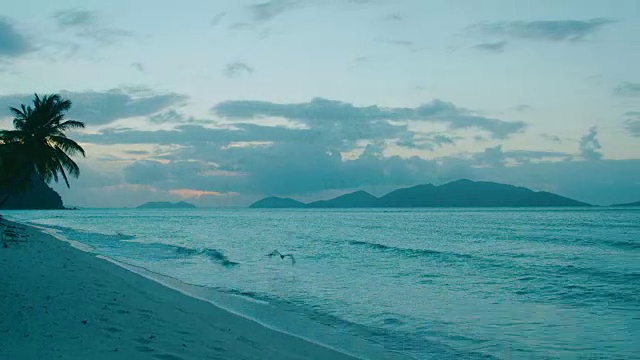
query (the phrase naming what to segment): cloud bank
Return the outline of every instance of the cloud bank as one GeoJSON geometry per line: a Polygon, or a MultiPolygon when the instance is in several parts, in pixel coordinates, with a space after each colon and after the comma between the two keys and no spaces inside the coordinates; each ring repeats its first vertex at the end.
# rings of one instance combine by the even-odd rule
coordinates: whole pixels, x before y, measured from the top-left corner
{"type": "Polygon", "coordinates": [[[496,22],[482,23],[471,26],[471,29],[488,35],[501,36],[531,40],[555,42],[571,42],[583,40],[608,25],[615,23],[615,20],[604,18],[594,18],[587,20],[557,20],[535,21],[518,21],[496,22]]]}
{"type": "Polygon", "coordinates": [[[455,106],[453,103],[437,100],[412,108],[385,108],[374,105],[361,107],[348,103],[320,98],[315,98],[309,102],[303,103],[282,104],[260,101],[226,101],[213,107],[212,112],[218,115],[232,119],[249,119],[263,117],[280,117],[299,122],[311,126],[332,126],[338,124],[347,133],[366,132],[377,125],[384,127],[388,126],[388,121],[402,121],[410,120],[445,124],[451,129],[464,129],[473,128],[488,132],[493,138],[502,139],[525,129],[526,123],[519,121],[505,121],[476,115],[472,111],[455,106]]]}
{"type": "Polygon", "coordinates": [[[596,127],[591,127],[588,132],[580,140],[580,152],[583,158],[587,160],[598,160],[602,159],[603,155],[600,150],[601,146],[597,138],[598,132],[596,127]]]}
{"type": "MultiPolygon", "coordinates": [[[[156,94],[147,89],[123,88],[118,88],[100,92],[97,91],[73,92],[63,90],[58,93],[65,98],[72,99],[73,105],[68,117],[82,120],[88,125],[102,125],[120,119],[154,114],[172,106],[179,106],[187,101],[187,97],[175,93],[161,94],[156,94]]],[[[0,117],[11,116],[8,107],[15,107],[21,104],[31,104],[33,94],[14,94],[12,95],[0,95],[0,117]]]]}
{"type": "Polygon", "coordinates": [[[4,57],[7,58],[14,58],[33,51],[33,47],[24,35],[20,33],[16,30],[11,22],[4,18],[0,17],[0,59],[4,57]]]}
{"type": "Polygon", "coordinates": [[[481,43],[474,46],[473,47],[474,49],[484,51],[486,52],[499,53],[503,52],[507,44],[507,41],[499,41],[497,42],[481,43]]]}
{"type": "Polygon", "coordinates": [[[132,35],[131,33],[127,31],[106,26],[101,24],[100,18],[98,12],[79,9],[66,9],[58,11],[53,14],[53,19],[61,30],[66,31],[70,31],[78,37],[104,44],[109,44],[132,35]]]}

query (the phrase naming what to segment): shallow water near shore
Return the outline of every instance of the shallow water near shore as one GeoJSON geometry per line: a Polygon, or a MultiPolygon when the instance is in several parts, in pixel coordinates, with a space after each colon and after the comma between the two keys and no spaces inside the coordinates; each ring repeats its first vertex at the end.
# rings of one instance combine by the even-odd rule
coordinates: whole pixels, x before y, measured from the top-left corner
{"type": "MultiPolygon", "coordinates": [[[[309,338],[310,322],[419,358],[635,358],[640,348],[640,211],[632,209],[593,209],[441,209],[391,210],[387,209],[341,210],[171,209],[157,210],[124,209],[61,211],[2,211],[8,218],[44,227],[92,249],[97,254],[197,285],[272,306],[309,321],[300,324],[300,333],[309,338]],[[265,256],[274,249],[295,255],[295,265],[287,258],[265,256]]],[[[272,318],[274,328],[286,325],[272,318]]],[[[293,324],[286,331],[295,332],[293,324]]]]}

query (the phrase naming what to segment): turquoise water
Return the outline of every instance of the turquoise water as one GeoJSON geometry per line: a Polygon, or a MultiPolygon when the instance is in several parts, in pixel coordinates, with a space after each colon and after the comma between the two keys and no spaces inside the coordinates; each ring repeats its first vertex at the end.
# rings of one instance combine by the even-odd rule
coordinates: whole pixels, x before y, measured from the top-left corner
{"type": "Polygon", "coordinates": [[[464,358],[582,359],[637,358],[640,353],[640,211],[631,209],[553,209],[319,210],[196,209],[174,210],[122,210],[103,210],[2,212],[10,218],[50,228],[67,238],[91,246],[96,253],[196,284],[270,304],[306,319],[420,359],[464,358]],[[296,261],[265,256],[274,249],[294,254],[296,261]]]}

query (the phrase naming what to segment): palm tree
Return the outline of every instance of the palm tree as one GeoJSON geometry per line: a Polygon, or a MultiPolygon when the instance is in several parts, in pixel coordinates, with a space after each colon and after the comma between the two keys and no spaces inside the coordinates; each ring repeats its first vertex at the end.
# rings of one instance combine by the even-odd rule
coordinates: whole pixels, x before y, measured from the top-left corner
{"type": "Polygon", "coordinates": [[[0,131],[0,164],[9,176],[5,176],[4,182],[9,181],[7,194],[4,200],[0,200],[0,205],[5,202],[12,192],[22,185],[29,182],[32,176],[36,175],[46,182],[53,180],[57,182],[61,176],[69,188],[68,174],[77,178],[80,171],[78,166],[70,157],[79,154],[85,156],[84,149],[77,143],[66,136],[65,131],[72,129],[84,128],[84,123],[79,121],[66,119],[65,114],[71,107],[71,101],[56,94],[40,97],[35,93],[32,106],[23,104],[18,108],[9,108],[14,116],[13,124],[16,130],[6,130],[0,131]]]}

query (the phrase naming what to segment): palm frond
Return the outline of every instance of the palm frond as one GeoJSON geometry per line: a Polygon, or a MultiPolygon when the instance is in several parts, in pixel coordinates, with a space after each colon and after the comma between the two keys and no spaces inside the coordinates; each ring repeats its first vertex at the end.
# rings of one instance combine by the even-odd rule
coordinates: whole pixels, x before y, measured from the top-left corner
{"type": "Polygon", "coordinates": [[[82,122],[74,120],[68,120],[58,124],[53,128],[56,130],[64,132],[65,131],[71,129],[81,129],[85,128],[85,124],[82,122]]]}
{"type": "Polygon", "coordinates": [[[44,182],[49,183],[52,179],[56,182],[58,182],[57,167],[50,162],[52,161],[48,161],[44,162],[35,162],[35,168],[36,172],[44,182]]]}
{"type": "Polygon", "coordinates": [[[80,153],[84,157],[86,157],[84,149],[76,142],[70,139],[65,136],[49,136],[49,140],[56,145],[55,146],[59,148],[66,153],[70,155],[74,155],[80,153]]]}
{"type": "Polygon", "coordinates": [[[56,146],[57,158],[57,162],[69,172],[69,174],[77,178],[80,174],[80,170],[78,166],[63,150],[56,146]]]}
{"type": "Polygon", "coordinates": [[[70,184],[69,183],[68,178],[65,172],[64,166],[63,166],[59,163],[58,162],[58,167],[57,171],[61,174],[64,180],[67,187],[68,188],[70,188],[70,184]]]}
{"type": "Polygon", "coordinates": [[[54,108],[55,112],[62,113],[66,112],[67,111],[71,108],[72,104],[72,102],[68,99],[64,99],[60,97],[60,96],[56,94],[54,100],[54,104],[55,104],[54,108]]]}
{"type": "Polygon", "coordinates": [[[0,139],[4,143],[8,144],[9,143],[16,143],[23,142],[25,138],[27,135],[26,133],[20,130],[0,130],[0,139]]]}
{"type": "Polygon", "coordinates": [[[27,117],[27,109],[24,104],[22,104],[20,109],[13,107],[9,107],[10,112],[12,113],[14,117],[23,118],[27,117]]]}
{"type": "Polygon", "coordinates": [[[24,119],[18,118],[14,118],[13,122],[14,126],[14,128],[21,130],[25,128],[26,122],[26,120],[24,119]]]}
{"type": "Polygon", "coordinates": [[[29,174],[36,173],[44,182],[54,181],[58,182],[61,177],[69,188],[68,174],[78,178],[80,171],[78,166],[70,157],[79,154],[85,157],[85,150],[76,142],[68,138],[65,133],[67,130],[84,128],[84,122],[65,119],[66,113],[72,106],[71,101],[62,97],[58,94],[42,95],[34,94],[31,105],[22,105],[18,108],[9,108],[14,116],[13,124],[16,130],[0,131],[0,153],[2,170],[3,174],[9,165],[16,168],[10,173],[15,175],[18,169],[24,173],[29,174]],[[20,154],[14,160],[12,159],[14,154],[20,154]],[[11,146],[11,153],[8,148],[4,146],[11,146]]]}

